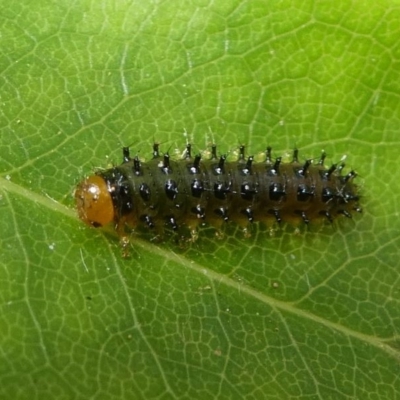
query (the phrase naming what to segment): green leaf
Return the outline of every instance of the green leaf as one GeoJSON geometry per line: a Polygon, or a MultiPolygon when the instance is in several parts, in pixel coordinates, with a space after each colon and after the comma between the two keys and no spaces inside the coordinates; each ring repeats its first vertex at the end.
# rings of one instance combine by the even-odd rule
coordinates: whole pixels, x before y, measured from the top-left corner
{"type": "Polygon", "coordinates": [[[154,2],[58,2],[21,0],[2,4],[1,26],[0,247],[0,394],[2,399],[300,399],[399,399],[400,389],[398,374],[400,358],[399,204],[400,88],[400,7],[396,1],[336,3],[306,1],[296,5],[290,1],[154,2]],[[347,154],[347,163],[358,170],[364,215],[334,225],[296,230],[291,227],[276,231],[261,227],[247,240],[233,226],[225,239],[216,240],[211,230],[202,230],[198,241],[185,250],[168,241],[158,245],[139,236],[132,238],[131,258],[125,260],[115,235],[84,227],[75,214],[72,194],[76,183],[95,168],[121,162],[120,147],[128,145],[143,158],[149,158],[153,140],[161,141],[163,149],[183,149],[187,138],[201,151],[215,141],[223,152],[232,152],[242,142],[255,154],[272,144],[275,155],[285,155],[297,145],[303,158],[316,157],[324,148],[334,162],[347,154]]]}

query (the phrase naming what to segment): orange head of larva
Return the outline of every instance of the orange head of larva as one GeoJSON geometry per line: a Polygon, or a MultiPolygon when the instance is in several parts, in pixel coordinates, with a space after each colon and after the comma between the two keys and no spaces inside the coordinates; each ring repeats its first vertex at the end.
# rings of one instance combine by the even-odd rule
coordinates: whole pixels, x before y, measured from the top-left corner
{"type": "Polygon", "coordinates": [[[106,225],[114,220],[114,208],[112,198],[107,184],[103,177],[96,175],[92,175],[81,182],[77,187],[75,191],[75,198],[78,214],[81,220],[87,224],[94,227],[100,227],[106,225]]]}

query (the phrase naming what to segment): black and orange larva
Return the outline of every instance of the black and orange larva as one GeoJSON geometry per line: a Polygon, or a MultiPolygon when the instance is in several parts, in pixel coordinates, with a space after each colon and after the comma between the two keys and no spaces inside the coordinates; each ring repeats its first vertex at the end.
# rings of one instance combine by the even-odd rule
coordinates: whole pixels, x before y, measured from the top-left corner
{"type": "Polygon", "coordinates": [[[281,158],[272,159],[270,146],[265,153],[265,161],[256,163],[253,156],[246,158],[244,145],[239,147],[239,160],[228,163],[226,155],[218,156],[216,146],[212,145],[211,158],[204,161],[199,153],[192,158],[191,145],[187,145],[184,159],[173,161],[168,154],[160,155],[158,143],[153,145],[153,158],[147,162],[141,162],[138,157],[131,158],[129,148],[123,148],[123,163],[110,169],[99,171],[83,180],[76,188],[75,196],[79,217],[86,223],[94,227],[100,227],[113,222],[119,235],[125,237],[127,229],[142,225],[153,228],[167,225],[176,232],[182,224],[193,230],[199,223],[206,222],[219,228],[224,222],[233,221],[243,226],[256,221],[265,221],[271,218],[277,222],[286,221],[293,222],[301,220],[307,224],[312,220],[324,218],[332,222],[339,214],[350,218],[352,211],[360,212],[358,188],[353,182],[357,174],[352,170],[345,175],[341,175],[345,164],[333,164],[329,169],[324,166],[325,152],[316,163],[309,159],[302,163],[298,162],[298,149],[294,150],[292,162],[284,163],[281,158]]]}

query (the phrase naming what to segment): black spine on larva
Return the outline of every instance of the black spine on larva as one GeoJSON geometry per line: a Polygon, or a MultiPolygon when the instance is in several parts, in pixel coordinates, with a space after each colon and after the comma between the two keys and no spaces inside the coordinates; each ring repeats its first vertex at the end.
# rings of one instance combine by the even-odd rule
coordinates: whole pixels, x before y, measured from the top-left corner
{"type": "Polygon", "coordinates": [[[324,167],[325,152],[315,164],[310,159],[300,163],[298,149],[294,150],[292,162],[284,163],[280,157],[273,159],[271,147],[266,148],[266,162],[255,163],[253,155],[246,158],[244,145],[239,147],[239,159],[235,161],[228,161],[225,155],[218,156],[216,146],[212,145],[211,158],[206,160],[199,155],[192,156],[191,145],[187,145],[183,160],[171,160],[168,152],[160,156],[159,145],[153,144],[153,159],[142,163],[137,156],[131,159],[128,148],[123,148],[123,163],[118,167],[99,173],[106,181],[110,190],[116,212],[116,218],[127,217],[133,221],[139,221],[149,227],[166,224],[176,231],[181,224],[195,225],[195,221],[208,221],[215,225],[231,220],[242,223],[265,221],[273,217],[277,222],[299,220],[307,224],[322,216],[331,221],[339,214],[350,217],[353,210],[362,211],[358,205],[359,195],[353,181],[357,174],[352,170],[346,175],[341,175],[344,164],[339,166],[333,165],[328,169],[324,167]]]}
{"type": "MultiPolygon", "coordinates": [[[[134,205],[133,203],[134,193],[129,174],[125,173],[124,169],[119,166],[105,171],[99,172],[98,175],[102,177],[107,184],[112,200],[114,206],[116,223],[122,217],[131,213],[134,212],[134,205]]],[[[130,160],[121,165],[127,165],[132,160],[130,160]]]]}

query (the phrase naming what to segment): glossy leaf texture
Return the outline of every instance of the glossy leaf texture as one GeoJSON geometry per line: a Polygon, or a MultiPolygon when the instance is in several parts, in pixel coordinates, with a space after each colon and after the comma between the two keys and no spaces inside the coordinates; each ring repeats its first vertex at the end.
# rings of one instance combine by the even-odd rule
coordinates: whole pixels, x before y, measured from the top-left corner
{"type": "Polygon", "coordinates": [[[0,19],[0,130],[0,398],[5,399],[358,399],[399,399],[400,329],[399,231],[400,59],[400,7],[396,1],[368,2],[260,1],[134,1],[64,2],[25,0],[3,4],[0,19]],[[349,168],[357,169],[364,214],[322,226],[311,223],[309,227],[256,227],[248,239],[236,227],[228,226],[223,239],[217,239],[212,229],[200,230],[198,242],[183,248],[170,240],[158,243],[134,233],[130,258],[124,260],[117,238],[108,232],[87,228],[77,219],[72,193],[77,182],[96,168],[106,168],[121,161],[121,147],[129,145],[140,157],[149,159],[153,141],[160,141],[163,151],[183,150],[188,139],[201,152],[214,142],[231,157],[243,142],[254,155],[271,145],[275,156],[287,156],[296,145],[303,159],[317,157],[324,148],[333,163],[345,156],[349,168]]]}

